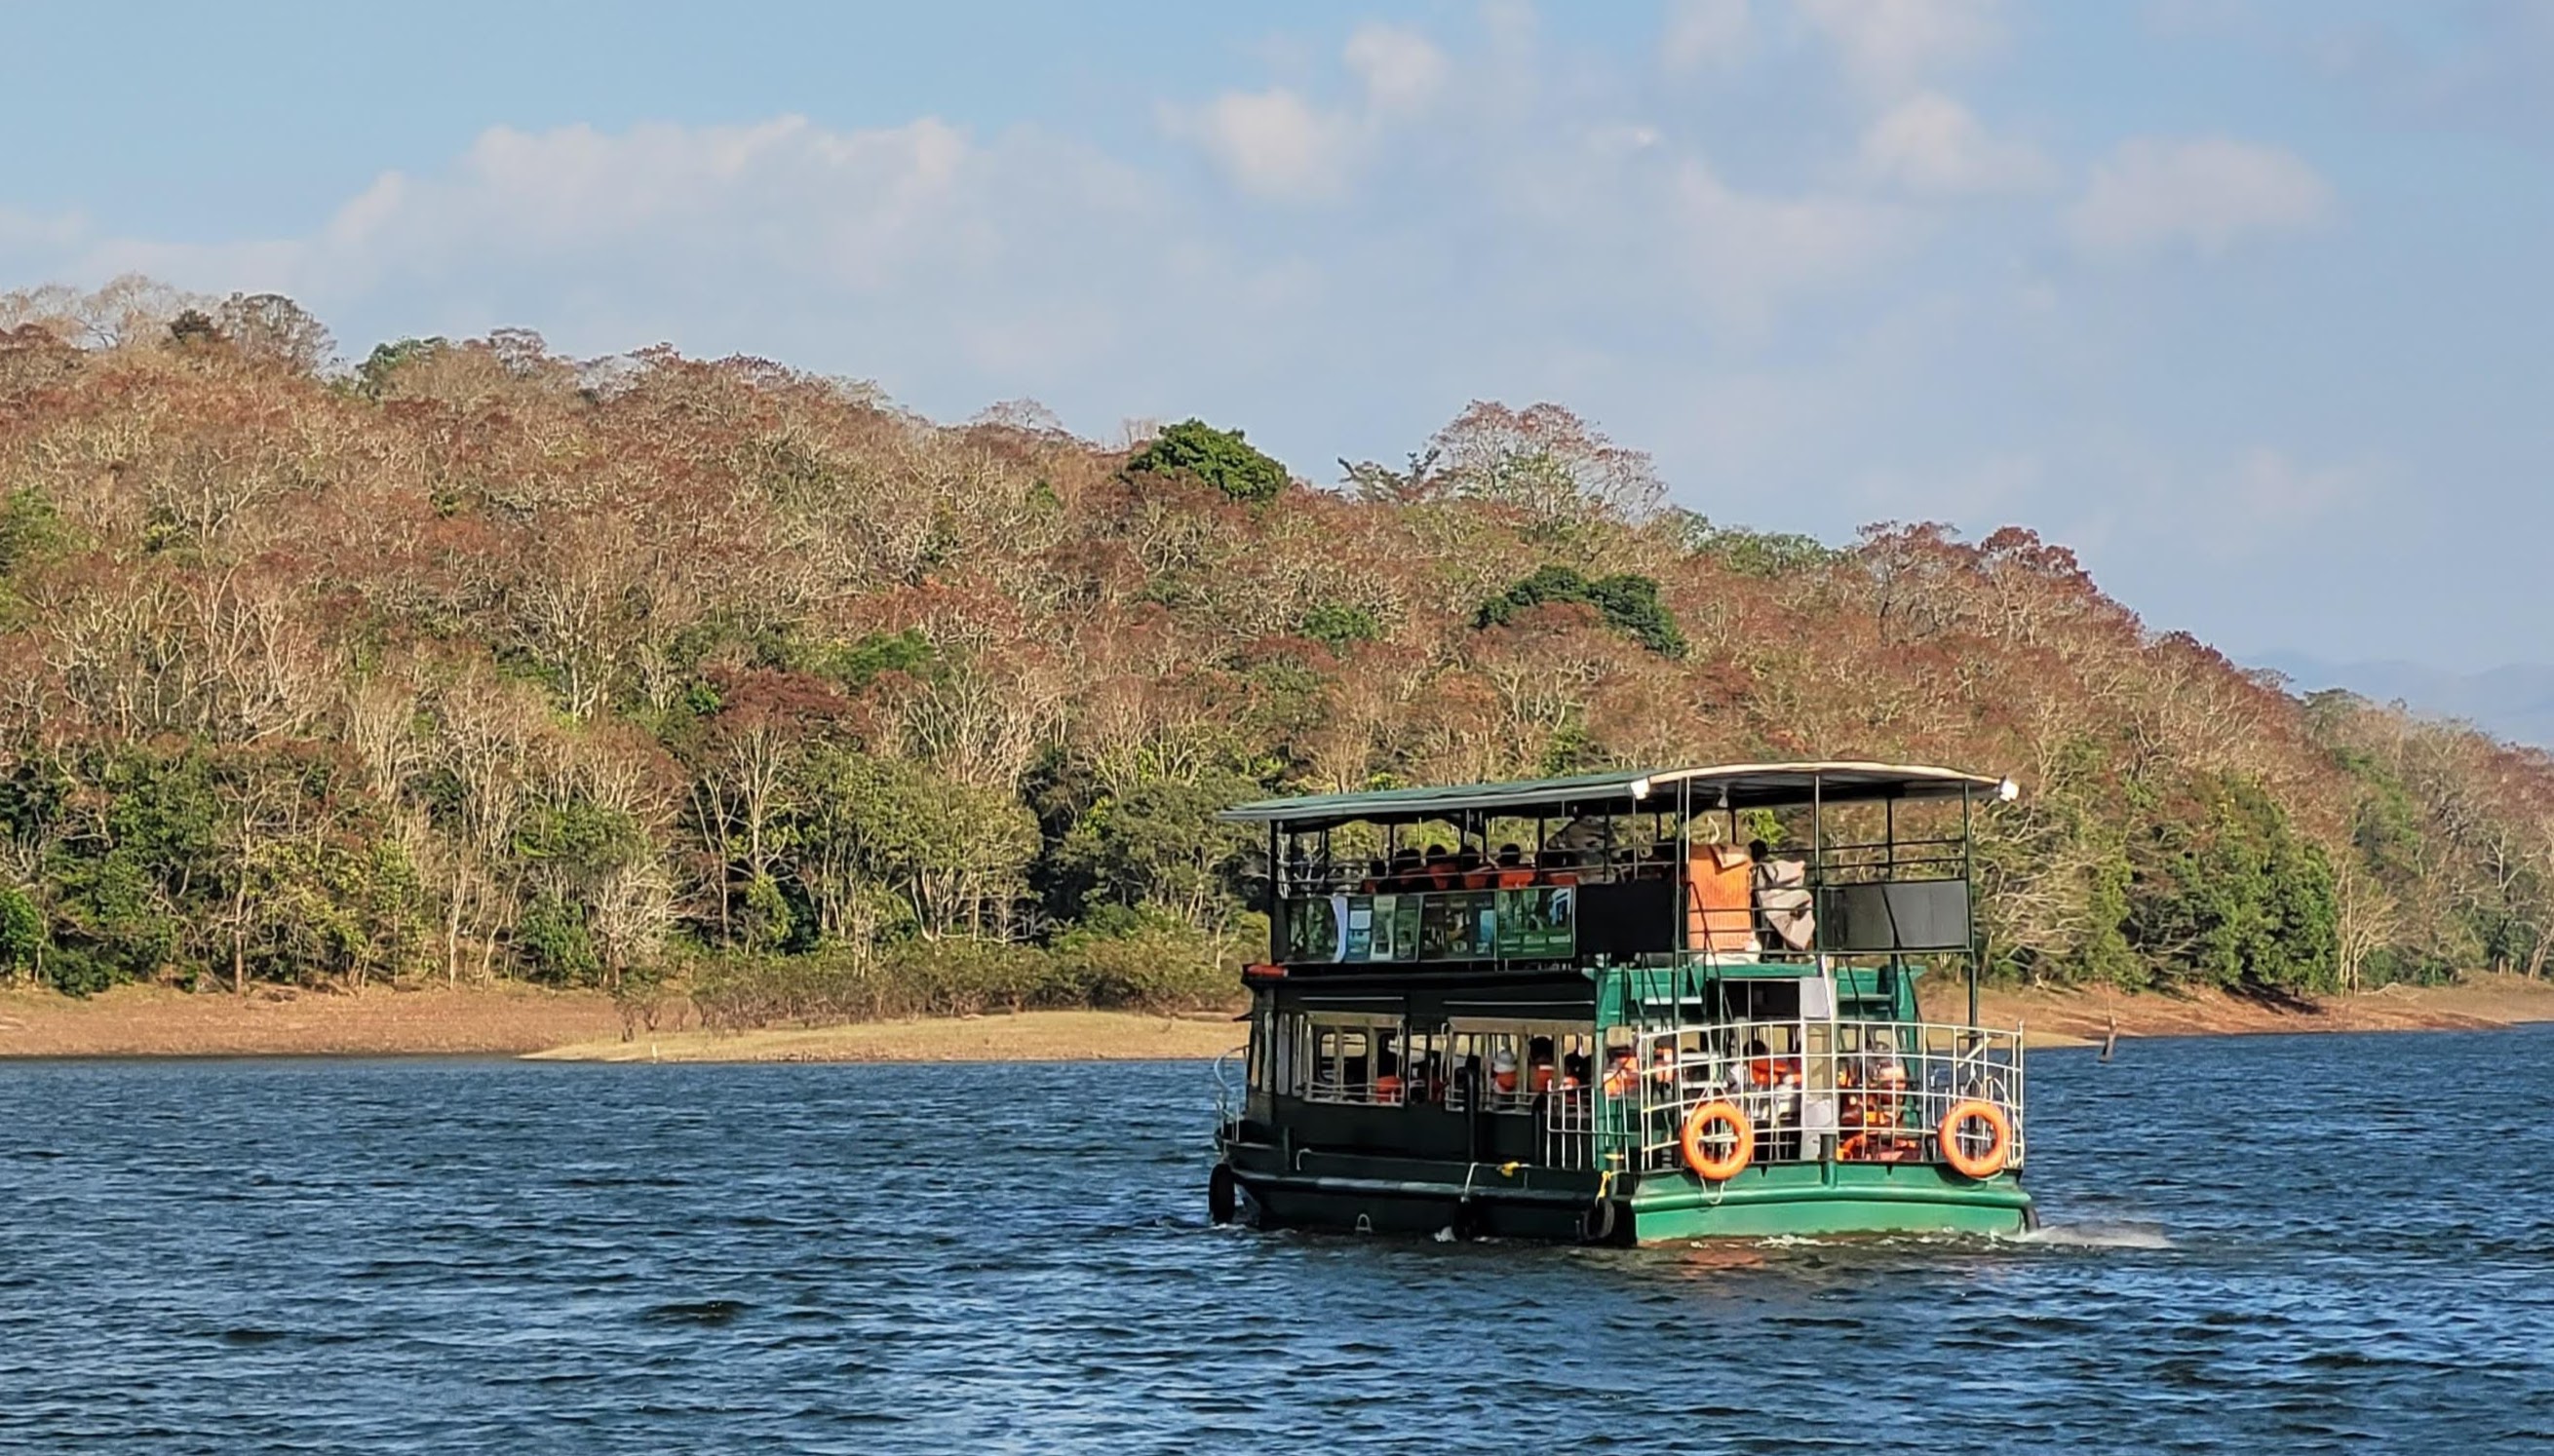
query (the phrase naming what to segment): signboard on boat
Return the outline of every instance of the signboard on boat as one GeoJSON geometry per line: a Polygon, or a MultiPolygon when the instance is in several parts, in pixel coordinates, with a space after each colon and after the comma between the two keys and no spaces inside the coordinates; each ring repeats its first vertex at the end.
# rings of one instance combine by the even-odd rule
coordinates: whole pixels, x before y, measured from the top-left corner
{"type": "Polygon", "coordinates": [[[1315,897],[1285,901],[1283,922],[1287,958],[1293,962],[1371,963],[1504,959],[1569,959],[1576,952],[1576,891],[1570,886],[1536,886],[1510,889],[1315,897]]]}

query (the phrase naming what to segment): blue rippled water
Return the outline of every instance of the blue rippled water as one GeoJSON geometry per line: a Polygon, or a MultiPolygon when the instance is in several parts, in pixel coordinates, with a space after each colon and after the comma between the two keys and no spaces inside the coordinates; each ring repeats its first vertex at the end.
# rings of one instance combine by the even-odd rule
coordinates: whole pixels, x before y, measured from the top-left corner
{"type": "Polygon", "coordinates": [[[0,1446],[110,1451],[1055,1450],[1059,1449],[1815,1450],[2471,1450],[2554,1440],[2554,1031],[2127,1043],[2113,1065],[2076,1052],[2033,1057],[2032,1181],[2051,1228],[2031,1240],[1746,1245],[1628,1251],[1248,1233],[1204,1220],[1211,1096],[1204,1066],[599,1066],[472,1062],[58,1063],[0,1065],[0,1446]]]}

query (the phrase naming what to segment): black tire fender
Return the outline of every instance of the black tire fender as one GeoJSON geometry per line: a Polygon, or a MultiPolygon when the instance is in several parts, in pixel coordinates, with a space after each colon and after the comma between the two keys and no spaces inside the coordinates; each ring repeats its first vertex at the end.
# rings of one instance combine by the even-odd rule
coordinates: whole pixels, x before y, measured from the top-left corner
{"type": "Polygon", "coordinates": [[[1214,1224],[1222,1225],[1231,1223],[1239,1210],[1236,1180],[1229,1165],[1219,1162],[1211,1172],[1208,1191],[1209,1213],[1214,1224]]]}
{"type": "Polygon", "coordinates": [[[1611,1198],[1601,1198],[1592,1202],[1579,1216],[1578,1232],[1582,1243],[1601,1244],[1610,1241],[1616,1228],[1617,1206],[1611,1198]]]}

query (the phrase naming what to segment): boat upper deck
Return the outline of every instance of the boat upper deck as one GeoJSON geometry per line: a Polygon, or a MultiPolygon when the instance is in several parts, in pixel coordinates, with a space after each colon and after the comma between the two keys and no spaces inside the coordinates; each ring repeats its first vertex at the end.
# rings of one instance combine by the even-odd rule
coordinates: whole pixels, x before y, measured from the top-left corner
{"type": "Polygon", "coordinates": [[[1267,826],[1273,963],[1289,966],[1596,962],[1695,955],[1734,965],[1841,954],[1966,952],[1972,941],[1967,826],[1971,801],[2014,797],[2011,781],[1930,766],[1824,761],[1667,769],[1271,800],[1232,807],[1221,819],[1267,826]],[[1901,834],[1900,804],[1957,805],[1956,830],[1901,834]],[[1877,804],[1873,835],[1838,840],[1827,833],[1831,810],[1877,804]],[[1793,847],[1775,848],[1784,812],[1798,823],[1793,847]]]}

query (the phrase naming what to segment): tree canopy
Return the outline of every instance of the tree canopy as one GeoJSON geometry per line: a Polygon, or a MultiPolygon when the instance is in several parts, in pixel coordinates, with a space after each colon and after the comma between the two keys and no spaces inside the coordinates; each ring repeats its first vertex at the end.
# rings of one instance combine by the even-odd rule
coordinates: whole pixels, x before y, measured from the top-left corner
{"type": "Polygon", "coordinates": [[[1151,476],[1191,479],[1212,487],[1237,502],[1260,503],[1275,499],[1289,482],[1288,473],[1279,462],[1247,443],[1242,430],[1220,430],[1194,418],[1167,426],[1129,458],[1125,470],[1130,479],[1151,476]]]}
{"type": "Polygon", "coordinates": [[[2014,528],[1972,542],[1937,524],[1879,523],[1845,544],[1750,531],[1667,508],[1649,461],[1559,406],[1474,403],[1395,468],[1351,466],[1345,491],[1302,490],[1238,432],[1185,420],[1122,458],[1016,401],[958,426],[920,420],[864,387],[753,359],[560,358],[529,332],[386,343],[346,371],[321,326],[284,298],[197,299],[138,279],[90,293],[53,287],[0,298],[0,974],[60,985],[522,979],[628,986],[681,974],[736,1016],[1221,998],[1261,930],[1243,892],[1247,849],[1210,817],[1239,798],[1616,765],[1824,756],[1941,762],[2015,776],[2026,793],[1978,821],[1988,951],[2000,973],[2041,979],[2328,988],[2502,966],[2542,974],[2554,940],[2554,765],[2545,753],[2338,694],[2302,701],[2187,636],[2155,632],[2097,589],[2068,550],[2014,528]]]}

